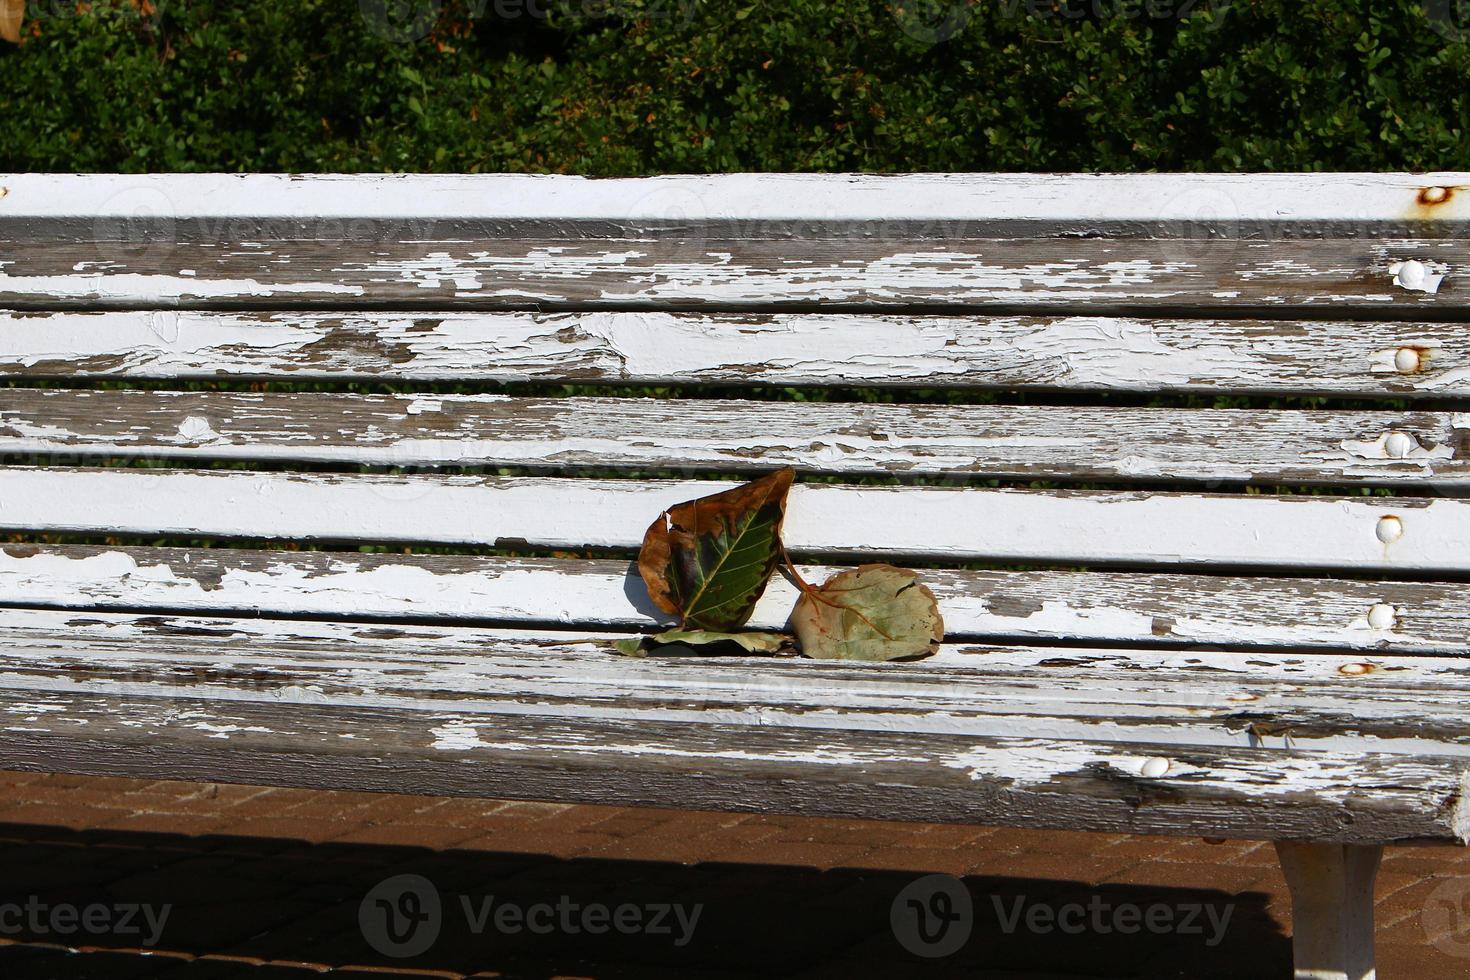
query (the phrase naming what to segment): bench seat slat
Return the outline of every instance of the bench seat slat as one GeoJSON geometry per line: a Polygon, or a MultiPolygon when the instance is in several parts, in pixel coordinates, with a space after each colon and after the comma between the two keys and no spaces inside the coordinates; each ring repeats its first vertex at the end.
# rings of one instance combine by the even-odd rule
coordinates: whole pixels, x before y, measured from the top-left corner
{"type": "Polygon", "coordinates": [[[37,613],[14,611],[0,630],[0,715],[7,729],[0,765],[136,775],[226,773],[241,781],[553,799],[673,804],[1011,824],[1039,822],[1085,829],[1342,840],[1466,839],[1460,752],[1444,725],[1464,711],[1451,687],[1407,726],[1391,709],[1414,698],[1413,663],[1399,676],[1367,680],[1285,667],[1292,684],[1271,683],[1265,663],[1233,672],[1214,672],[1209,661],[1109,666],[1105,658],[1071,667],[1017,664],[1017,651],[1001,651],[997,669],[954,670],[948,661],[992,654],[945,651],[930,669],[917,664],[883,668],[777,661],[633,661],[549,634],[476,635],[458,654],[434,655],[413,638],[377,638],[362,644],[316,639],[277,646],[248,641],[249,623],[215,622],[234,642],[180,628],[170,639],[155,617],[150,642],[98,638],[118,623],[40,625],[37,613]],[[1285,746],[1220,744],[1233,721],[1228,693],[1260,691],[1271,702],[1234,721],[1286,719],[1309,735],[1285,746]],[[742,783],[746,796],[706,795],[726,778],[742,783]],[[1443,756],[1408,743],[1446,733],[1443,756]],[[1025,717],[1049,728],[1047,737],[1025,738],[1025,717]],[[1149,760],[1168,762],[1162,776],[1142,775],[1149,760]],[[1086,675],[1070,700],[1067,672],[1086,675]],[[822,805],[811,794],[824,786],[835,793],[822,805]],[[1083,721],[1111,709],[1112,724],[1083,721]],[[835,695],[848,710],[826,712],[835,695]],[[1174,719],[1156,730],[1146,718],[1174,719]]]}
{"type": "Polygon", "coordinates": [[[1470,247],[1463,239],[1431,237],[1272,241],[1073,238],[915,239],[845,235],[807,239],[719,238],[694,229],[643,237],[453,238],[442,240],[302,240],[26,241],[14,243],[0,272],[0,304],[24,308],[74,304],[103,308],[243,306],[265,308],[393,304],[416,308],[590,308],[772,310],[824,304],[855,309],[952,308],[1017,308],[1101,312],[1319,308],[1333,312],[1463,308],[1470,291],[1440,286],[1470,275],[1470,247]],[[1397,267],[1411,260],[1427,271],[1414,289],[1397,283],[1397,267]]]}
{"type": "Polygon", "coordinates": [[[916,316],[818,313],[730,315],[668,312],[506,313],[209,312],[159,310],[151,311],[0,313],[0,371],[9,376],[58,377],[357,379],[436,381],[968,387],[1421,396],[1463,395],[1470,391],[1470,338],[1459,324],[1427,322],[1353,322],[1087,317],[916,316]],[[1417,370],[1401,373],[1393,361],[1400,348],[1422,354],[1417,370]]]}
{"type": "MultiPolygon", "coordinates": [[[[629,561],[134,547],[12,544],[0,548],[0,594],[7,603],[82,608],[156,609],[353,618],[371,617],[549,623],[586,628],[649,628],[667,618],[651,606],[629,561]]],[[[1463,584],[1201,576],[1173,574],[928,569],[922,573],[944,612],[946,635],[955,639],[994,638],[1160,644],[1226,644],[1236,647],[1334,648],[1463,656],[1470,623],[1463,584]],[[1384,612],[1378,606],[1392,607],[1391,624],[1377,621],[1384,612]]],[[[780,629],[795,600],[795,588],[778,575],[752,614],[752,627],[780,629]]],[[[820,582],[836,569],[806,565],[802,576],[820,582]]]]}
{"type": "MultiPolygon", "coordinates": [[[[992,676],[1018,681],[1065,677],[1069,685],[1086,676],[1129,686],[1158,701],[1193,697],[1185,688],[1219,683],[1233,694],[1284,681],[1287,694],[1298,681],[1340,697],[1377,697],[1378,690],[1397,697],[1411,690],[1438,706],[1454,704],[1462,687],[1470,684],[1470,661],[1433,655],[1374,655],[1359,651],[1234,651],[1204,648],[1174,649],[1090,645],[1000,644],[964,640],[944,643],[934,657],[870,669],[868,664],[777,658],[662,658],[669,669],[760,670],[796,664],[833,678],[880,676],[900,685],[909,675],[940,684],[948,673],[969,682],[992,676]]],[[[0,608],[0,630],[17,645],[62,652],[72,643],[166,659],[170,643],[208,647],[200,656],[223,658],[235,646],[278,657],[351,649],[352,655],[374,664],[405,655],[421,660],[419,670],[431,670],[430,664],[479,663],[526,657],[596,657],[604,665],[640,661],[619,656],[603,661],[599,644],[638,635],[627,631],[528,625],[520,628],[457,623],[452,621],[408,622],[99,610],[27,607],[0,608]]],[[[1062,692],[1048,680],[1028,697],[1062,692]]],[[[1251,712],[1253,701],[1239,700],[1238,711],[1251,712]]]]}
{"type": "Polygon", "coordinates": [[[1202,748],[1173,752],[1179,775],[1144,781],[1133,773],[1145,761],[1171,749],[1146,745],[873,733],[825,736],[820,747],[801,729],[750,729],[733,746],[729,727],[526,718],[485,721],[444,712],[432,717],[389,711],[267,703],[201,704],[190,714],[168,699],[0,692],[0,713],[11,717],[0,760],[8,769],[386,792],[669,807],[1169,835],[1378,843],[1386,841],[1464,843],[1462,759],[1326,752],[1279,753],[1276,765],[1264,765],[1260,750],[1202,748]]]}
{"type": "Polygon", "coordinates": [[[627,658],[577,632],[475,630],[478,650],[461,639],[456,648],[426,647],[406,637],[361,648],[354,642],[314,640],[278,644],[237,635],[224,651],[216,638],[153,631],[154,644],[101,636],[84,620],[47,631],[32,620],[5,635],[0,674],[8,689],[49,690],[61,683],[92,694],[144,693],[214,701],[290,698],[317,704],[341,703],[493,715],[614,718],[627,720],[800,727],[820,732],[885,730],[973,736],[1014,736],[1149,743],[1470,756],[1466,699],[1470,665],[1412,657],[1377,661],[1327,654],[1304,658],[1201,652],[1144,655],[1110,649],[947,645],[939,655],[917,663],[882,667],[780,658],[680,657],[627,658]]]}
{"type": "MultiPolygon", "coordinates": [[[[894,556],[941,561],[1036,561],[1461,572],[1470,542],[1470,500],[1449,499],[981,489],[964,487],[895,487],[804,484],[792,489],[786,539],[793,552],[817,556],[894,556]]],[[[733,486],[724,481],[662,481],[472,476],[356,474],[19,466],[0,469],[0,528],[18,531],[470,544],[558,549],[592,547],[637,548],[651,519],[667,506],[733,486]]]]}
{"type": "Polygon", "coordinates": [[[12,389],[0,396],[0,453],[276,460],[403,466],[613,467],[640,470],[763,472],[787,463],[807,472],[864,475],[960,475],[1038,479],[1217,481],[1272,483],[1464,486],[1470,483],[1470,464],[1457,456],[1470,442],[1470,413],[1291,411],[777,402],[693,399],[518,398],[495,395],[384,395],[12,389]],[[1387,440],[1396,432],[1412,439],[1400,456],[1387,440]]]}

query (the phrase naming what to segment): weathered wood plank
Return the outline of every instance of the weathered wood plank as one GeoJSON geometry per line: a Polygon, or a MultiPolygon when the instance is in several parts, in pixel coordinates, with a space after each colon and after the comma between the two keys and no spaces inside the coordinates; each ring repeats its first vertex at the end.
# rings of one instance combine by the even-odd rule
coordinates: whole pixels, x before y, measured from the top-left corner
{"type": "Polygon", "coordinates": [[[1462,760],[1219,749],[1169,750],[1170,771],[1162,777],[1141,777],[1142,765],[1159,756],[1150,745],[1063,744],[1048,740],[951,738],[880,733],[827,737],[819,750],[801,730],[752,728],[732,747],[726,726],[625,724],[617,722],[409,714],[258,702],[201,705],[191,714],[164,698],[111,698],[27,692],[0,695],[0,715],[9,716],[0,764],[15,769],[373,791],[670,807],[1249,839],[1284,838],[1350,842],[1439,841],[1464,843],[1468,830],[1462,808],[1462,760]]]}
{"type": "Polygon", "coordinates": [[[147,311],[0,313],[0,374],[28,377],[245,378],[441,381],[900,386],[1427,396],[1470,393],[1470,338],[1459,324],[1426,322],[1340,322],[1096,317],[923,316],[825,313],[717,314],[657,312],[499,313],[208,312],[159,310],[147,311]]]}
{"type": "Polygon", "coordinates": [[[11,251],[0,269],[0,303],[27,308],[67,303],[109,308],[168,306],[339,307],[363,303],[422,308],[585,308],[770,310],[826,304],[853,309],[1026,307],[1101,312],[1315,307],[1331,312],[1462,308],[1470,294],[1456,286],[1470,271],[1470,244],[1463,239],[1430,237],[1273,241],[1074,238],[987,238],[821,237],[804,240],[716,237],[694,228],[638,237],[452,238],[441,240],[166,240],[142,243],[26,241],[11,251]]]}
{"type": "MultiPolygon", "coordinates": [[[[167,609],[281,615],[433,619],[556,624],[586,628],[644,628],[668,618],[651,606],[635,570],[628,561],[169,548],[11,544],[0,549],[0,596],[7,603],[85,608],[167,609]]],[[[986,571],[929,569],[923,578],[939,599],[948,637],[1170,644],[1223,644],[1239,647],[1329,648],[1463,656],[1470,636],[1470,618],[1461,584],[1050,571],[986,571]]],[[[779,576],[772,581],[752,617],[753,628],[780,629],[797,598],[794,587],[779,576]]],[[[837,569],[805,565],[803,577],[819,582],[837,569]]]]}
{"type": "MultiPolygon", "coordinates": [[[[1149,703],[1231,705],[1245,716],[1260,707],[1259,698],[1230,700],[1240,693],[1270,693],[1276,705],[1329,701],[1350,716],[1359,702],[1375,706],[1364,715],[1399,722],[1406,731],[1422,719],[1381,706],[1405,697],[1418,697],[1433,711],[1462,711],[1462,689],[1470,684],[1470,666],[1464,659],[1435,656],[1379,656],[1351,651],[1246,651],[1145,649],[1132,647],[946,642],[937,654],[920,661],[889,666],[771,658],[607,658],[602,643],[636,634],[604,630],[486,627],[445,621],[404,623],[7,607],[0,614],[0,626],[13,646],[63,652],[82,642],[91,648],[168,660],[170,645],[191,649],[206,662],[238,647],[277,661],[341,650],[377,668],[404,658],[419,660],[419,671],[431,671],[433,684],[461,683],[438,673],[436,667],[457,664],[478,675],[533,659],[530,675],[546,681],[558,671],[574,680],[589,661],[613,669],[642,662],[649,678],[671,671],[692,682],[695,671],[726,672],[710,675],[752,684],[741,672],[753,669],[772,677],[792,672],[827,690],[826,681],[882,684],[900,678],[943,686],[956,676],[969,684],[995,679],[1012,684],[1034,682],[1026,696],[1097,702],[1084,688],[1091,681],[1149,703]]],[[[681,684],[664,684],[668,696],[677,697],[681,684]]],[[[1256,738],[1281,738],[1284,732],[1266,732],[1256,738]]],[[[943,694],[946,702],[965,698],[943,694]]]]}
{"type": "Polygon", "coordinates": [[[1140,409],[1039,406],[761,402],[718,399],[524,398],[495,395],[384,395],[10,389],[0,395],[0,452],[15,454],[278,460],[420,467],[451,465],[630,468],[636,470],[761,472],[786,463],[806,472],[837,474],[1277,483],[1281,484],[1470,485],[1470,413],[1140,409]]]}
{"type": "MultiPolygon", "coordinates": [[[[221,780],[513,797],[770,810],[1122,831],[1365,842],[1428,838],[1464,842],[1468,830],[1462,795],[1466,757],[1335,750],[1327,739],[1311,739],[1314,749],[1193,744],[1179,736],[1209,729],[1179,704],[1171,742],[1149,742],[1147,724],[1095,729],[1132,735],[1132,740],[1024,736],[1017,715],[940,719],[946,710],[1006,709],[1004,700],[980,697],[994,672],[917,664],[880,667],[749,660],[652,663],[596,653],[597,673],[589,646],[507,636],[457,654],[434,656],[415,643],[375,639],[359,646],[300,642],[276,648],[199,637],[116,645],[92,639],[86,619],[52,642],[4,643],[0,710],[6,730],[0,764],[58,771],[107,772],[221,780]],[[927,716],[894,711],[894,697],[932,708],[927,716]],[[585,693],[598,680],[614,682],[600,698],[585,693]],[[839,701],[855,710],[821,711],[839,701]],[[1006,725],[1006,735],[975,733],[1006,725]]],[[[1032,703],[1075,720],[1109,684],[1088,683],[1075,703],[1035,684],[1032,703]]],[[[1372,685],[1340,677],[1347,713],[1373,705],[1372,685]]],[[[1131,691],[1181,692],[1158,674],[1131,691]]],[[[1384,723],[1339,718],[1339,729],[1361,731],[1384,723]]],[[[1291,685],[1274,683],[1271,691],[1302,700],[1291,685]]],[[[1170,711],[1157,696],[1147,710],[1170,711]]],[[[1208,662],[1193,677],[1213,678],[1208,662]]],[[[1380,708],[1396,693],[1384,687],[1380,708]]],[[[1133,673],[1118,668],[1108,682],[1133,673]]]]}
{"type": "Polygon", "coordinates": [[[652,723],[692,722],[747,726],[791,726],[824,731],[906,731],[945,735],[1028,737],[1164,744],[1427,754],[1470,758],[1465,699],[1470,667],[1440,659],[1398,658],[1378,663],[1336,655],[1292,656],[1197,652],[1133,656],[1129,650],[948,645],[940,655],[918,663],[882,666],[755,658],[655,657],[638,661],[617,655],[602,641],[571,633],[436,628],[431,642],[360,625],[353,632],[370,638],[365,646],[344,625],[333,638],[317,634],[271,640],[251,624],[207,620],[203,629],[133,628],[83,615],[49,628],[32,614],[3,629],[0,676],[9,690],[74,690],[103,695],[144,693],[178,699],[223,702],[268,698],[331,704],[520,716],[603,717],[652,723]]]}
{"type": "MultiPolygon", "coordinates": [[[[1470,500],[1448,499],[983,489],[963,487],[865,487],[803,484],[792,489],[785,540],[795,553],[813,556],[893,556],[938,560],[1038,561],[1443,571],[1461,572],[1470,542],[1470,500]]],[[[589,547],[636,548],[651,518],[673,504],[733,486],[722,481],[655,481],[473,476],[353,474],[61,467],[0,468],[0,528],[26,531],[479,544],[566,549],[589,547]]]]}

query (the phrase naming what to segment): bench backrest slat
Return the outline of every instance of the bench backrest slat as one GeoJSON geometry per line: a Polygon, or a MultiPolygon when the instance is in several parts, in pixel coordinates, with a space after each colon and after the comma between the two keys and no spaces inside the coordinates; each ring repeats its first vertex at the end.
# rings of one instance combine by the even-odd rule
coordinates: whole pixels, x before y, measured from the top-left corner
{"type": "Polygon", "coordinates": [[[147,311],[0,313],[0,373],[20,377],[437,381],[926,387],[1218,392],[1262,392],[1410,397],[1462,395],[1470,390],[1470,336],[1456,323],[1067,316],[941,316],[821,313],[719,314],[663,312],[509,313],[438,311],[410,314],[343,310],[327,312],[147,311]]]}
{"type": "MultiPolygon", "coordinates": [[[[792,491],[786,540],[794,552],[814,555],[899,556],[940,561],[1028,561],[1415,571],[1462,571],[1470,545],[1470,500],[1448,499],[1081,491],[998,490],[963,487],[866,487],[802,484],[792,491]]],[[[440,543],[559,549],[638,547],[649,521],[665,507],[732,485],[721,481],[600,480],[568,478],[310,473],[234,470],[9,467],[0,470],[0,528],[51,532],[440,543]]]]}
{"type": "Polygon", "coordinates": [[[1470,463],[1460,456],[1470,440],[1470,413],[1296,411],[1037,406],[796,403],[718,399],[518,398],[490,395],[182,392],[16,389],[0,405],[0,453],[313,462],[420,467],[443,466],[580,467],[682,472],[763,472],[787,463],[809,473],[925,477],[1261,483],[1342,485],[1360,483],[1423,489],[1470,485],[1470,463]]]}
{"type": "Polygon", "coordinates": [[[1196,235],[1208,223],[1231,227],[1255,236],[1290,228],[1329,238],[1366,230],[1381,233],[1430,221],[1453,228],[1470,223],[1464,172],[1435,173],[1171,174],[737,174],[614,179],[539,175],[17,174],[0,175],[6,193],[0,211],[0,227],[13,234],[60,227],[75,237],[101,238],[108,222],[166,221],[213,225],[217,238],[232,229],[292,227],[311,222],[336,222],[338,229],[432,221],[482,233],[487,226],[598,223],[627,230],[720,222],[797,229],[815,222],[923,222],[935,235],[953,235],[958,227],[991,234],[1049,229],[1077,234],[1196,235]]]}
{"type": "Polygon", "coordinates": [[[1470,290],[1438,290],[1443,280],[1470,274],[1470,241],[1450,238],[1237,241],[1230,239],[1180,240],[1171,258],[1169,243],[1142,239],[1032,238],[924,240],[886,235],[871,240],[836,230],[811,239],[724,239],[671,231],[658,237],[593,239],[580,232],[556,238],[481,238],[423,242],[302,239],[144,242],[23,242],[0,273],[0,303],[21,308],[74,304],[118,308],[229,305],[248,308],[331,307],[360,304],[426,309],[452,304],[461,308],[770,310],[823,307],[829,309],[1017,309],[1084,311],[1322,309],[1330,315],[1461,308],[1470,302],[1470,290]],[[1410,280],[1396,274],[1408,262],[1416,271],[1410,280]]]}
{"type": "Polygon", "coordinates": [[[13,175],[1,178],[0,229],[9,245],[0,268],[0,303],[11,306],[182,307],[385,306],[508,309],[600,308],[764,310],[824,305],[862,309],[1016,307],[1099,311],[1303,309],[1363,312],[1461,308],[1470,295],[1452,284],[1470,268],[1470,247],[1462,234],[1470,209],[1456,175],[1305,176],[1049,177],[960,176],[898,178],[740,175],[616,182],[517,177],[324,178],[13,175]]]}
{"type": "MultiPolygon", "coordinates": [[[[629,629],[667,619],[642,597],[636,571],[626,559],[578,559],[406,554],[28,544],[0,547],[0,593],[13,603],[98,609],[157,609],[222,614],[431,619],[629,629]]],[[[926,569],[923,577],[940,601],[948,637],[1082,641],[1173,646],[1211,644],[1243,648],[1343,648],[1395,653],[1464,654],[1470,619],[1461,583],[1194,575],[1175,573],[926,569]]],[[[796,598],[795,588],[779,576],[772,581],[749,622],[753,628],[782,628],[796,598]]],[[[802,573],[810,581],[823,580],[833,568],[805,566],[802,573]]]]}

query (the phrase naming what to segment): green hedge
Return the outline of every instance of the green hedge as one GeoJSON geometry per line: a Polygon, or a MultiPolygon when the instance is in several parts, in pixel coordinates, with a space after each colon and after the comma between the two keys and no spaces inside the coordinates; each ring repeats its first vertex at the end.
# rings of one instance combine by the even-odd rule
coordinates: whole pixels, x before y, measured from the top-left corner
{"type": "Polygon", "coordinates": [[[834,0],[94,0],[31,0],[27,40],[0,52],[0,170],[541,171],[616,174],[750,170],[1131,170],[1470,169],[1467,108],[1470,104],[1470,0],[1044,0],[895,0],[909,7],[834,0]]]}

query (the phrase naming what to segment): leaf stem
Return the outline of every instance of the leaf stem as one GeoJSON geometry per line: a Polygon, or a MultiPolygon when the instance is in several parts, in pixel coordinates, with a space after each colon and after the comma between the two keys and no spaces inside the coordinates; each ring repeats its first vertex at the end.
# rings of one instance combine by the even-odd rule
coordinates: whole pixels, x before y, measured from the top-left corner
{"type": "Polygon", "coordinates": [[[817,589],[808,583],[800,573],[785,548],[784,541],[779,541],[779,545],[783,562],[787,570],[800,590],[805,594],[811,595],[815,598],[819,598],[817,589]]]}

